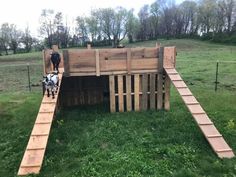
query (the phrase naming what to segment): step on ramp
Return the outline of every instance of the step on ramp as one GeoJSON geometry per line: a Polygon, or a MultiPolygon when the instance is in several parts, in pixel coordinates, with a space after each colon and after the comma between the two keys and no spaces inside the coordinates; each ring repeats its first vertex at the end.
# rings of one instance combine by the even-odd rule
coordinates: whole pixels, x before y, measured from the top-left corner
{"type": "Polygon", "coordinates": [[[216,128],[213,123],[209,118],[208,116],[199,103],[193,95],[181,77],[175,69],[176,68],[165,68],[165,71],[168,76],[179,93],[185,104],[195,120],[207,140],[216,154],[221,158],[230,158],[234,157],[234,155],[233,151],[226,142],[223,137],[216,128]]]}
{"type": "Polygon", "coordinates": [[[41,105],[30,137],[22,160],[18,171],[18,175],[27,175],[32,173],[37,174],[39,173],[42,165],[45,152],[53,119],[53,118],[56,112],[58,100],[58,97],[62,80],[62,74],[63,70],[60,70],[59,77],[59,85],[58,92],[53,100],[51,96],[49,97],[45,94],[43,97],[41,105]]]}

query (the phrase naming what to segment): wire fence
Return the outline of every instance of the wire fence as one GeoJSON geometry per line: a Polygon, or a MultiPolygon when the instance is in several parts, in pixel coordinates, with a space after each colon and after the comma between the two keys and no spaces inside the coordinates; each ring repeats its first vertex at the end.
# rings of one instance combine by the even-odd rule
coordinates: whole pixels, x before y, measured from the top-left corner
{"type": "Polygon", "coordinates": [[[3,92],[22,91],[38,91],[42,88],[42,84],[43,68],[42,64],[30,64],[24,63],[26,64],[18,64],[4,65],[0,66],[0,93],[3,92]]]}
{"type": "MultiPolygon", "coordinates": [[[[177,69],[180,73],[183,79],[187,84],[188,86],[192,87],[208,89],[218,91],[227,90],[236,91],[236,62],[232,61],[217,62],[217,61],[212,62],[202,61],[193,61],[177,60],[177,69]]],[[[31,64],[23,63],[25,64],[7,65],[0,65],[0,92],[19,91],[30,91],[32,92],[37,91],[41,91],[42,87],[43,71],[43,64],[31,64]]]]}
{"type": "Polygon", "coordinates": [[[184,80],[190,87],[203,88],[218,91],[223,91],[225,90],[236,91],[236,61],[211,61],[213,62],[205,61],[188,61],[181,60],[177,61],[177,69],[180,73],[184,80]]]}

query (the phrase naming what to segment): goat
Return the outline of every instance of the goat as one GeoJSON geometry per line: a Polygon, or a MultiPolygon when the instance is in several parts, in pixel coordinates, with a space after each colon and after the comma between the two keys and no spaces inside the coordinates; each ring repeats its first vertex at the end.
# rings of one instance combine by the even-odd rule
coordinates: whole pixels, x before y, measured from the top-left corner
{"type": "Polygon", "coordinates": [[[47,96],[50,97],[50,90],[51,92],[53,100],[55,98],[54,94],[55,96],[54,91],[56,94],[58,89],[59,83],[58,71],[56,71],[51,74],[47,74],[49,75],[42,77],[44,78],[43,83],[45,87],[45,88],[47,91],[47,96]]]}
{"type": "Polygon", "coordinates": [[[53,70],[55,70],[59,72],[59,70],[58,70],[61,59],[60,54],[58,52],[54,51],[51,53],[51,61],[53,64],[53,70]]]}

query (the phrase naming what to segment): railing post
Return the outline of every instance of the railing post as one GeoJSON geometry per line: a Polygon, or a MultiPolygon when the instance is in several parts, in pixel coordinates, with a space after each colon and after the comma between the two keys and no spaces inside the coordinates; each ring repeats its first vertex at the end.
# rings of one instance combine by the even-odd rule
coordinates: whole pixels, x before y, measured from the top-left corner
{"type": "Polygon", "coordinates": [[[216,73],[215,86],[215,93],[217,91],[219,82],[218,81],[218,75],[219,65],[219,61],[217,61],[216,66],[216,73]]]}
{"type": "Polygon", "coordinates": [[[31,91],[31,86],[30,73],[30,69],[29,71],[30,67],[29,69],[29,63],[27,63],[27,67],[28,81],[28,86],[30,93],[31,91]]]}

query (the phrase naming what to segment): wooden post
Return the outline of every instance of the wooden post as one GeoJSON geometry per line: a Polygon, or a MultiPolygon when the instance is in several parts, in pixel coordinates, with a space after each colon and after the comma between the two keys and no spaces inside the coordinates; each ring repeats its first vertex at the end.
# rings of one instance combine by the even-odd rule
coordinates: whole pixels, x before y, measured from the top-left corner
{"type": "Polygon", "coordinates": [[[110,97],[110,112],[115,112],[116,111],[115,100],[115,82],[114,75],[109,75],[109,83],[110,97]]]}
{"type": "Polygon", "coordinates": [[[132,101],[131,94],[131,75],[126,75],[126,99],[127,111],[131,111],[132,109],[132,102],[131,99],[132,101]]]}
{"type": "Polygon", "coordinates": [[[140,81],[139,74],[135,74],[134,77],[134,90],[135,94],[134,99],[134,107],[135,111],[139,111],[140,109],[139,95],[140,89],[139,88],[140,86],[139,85],[140,81]]]}
{"type": "Polygon", "coordinates": [[[124,101],[123,96],[124,98],[123,91],[123,75],[118,75],[118,100],[119,104],[118,102],[119,108],[119,112],[124,112],[124,101]]]}
{"type": "Polygon", "coordinates": [[[127,50],[127,73],[130,74],[131,74],[131,50],[129,47],[127,50]]]}
{"type": "Polygon", "coordinates": [[[163,107],[163,63],[164,49],[165,48],[161,47],[159,49],[159,55],[158,70],[158,76],[157,91],[158,89],[157,98],[157,109],[162,109],[163,107]]]}
{"type": "Polygon", "coordinates": [[[142,106],[142,110],[147,110],[147,106],[148,100],[147,96],[148,86],[148,74],[143,74],[142,77],[142,104],[141,102],[142,106]]]}
{"type": "Polygon", "coordinates": [[[65,76],[69,76],[70,75],[69,64],[69,55],[68,50],[63,50],[63,54],[64,64],[64,70],[65,76]]]}
{"type": "Polygon", "coordinates": [[[167,74],[165,76],[164,90],[165,88],[165,97],[163,98],[165,98],[164,102],[164,106],[165,110],[169,111],[170,109],[170,91],[171,81],[167,74]]]}
{"type": "Polygon", "coordinates": [[[96,76],[100,76],[100,68],[99,55],[99,51],[100,50],[96,49],[96,76]]]}
{"type": "Polygon", "coordinates": [[[156,101],[155,92],[156,74],[152,73],[151,75],[150,73],[150,109],[155,109],[156,108],[155,103],[156,101]]]}

